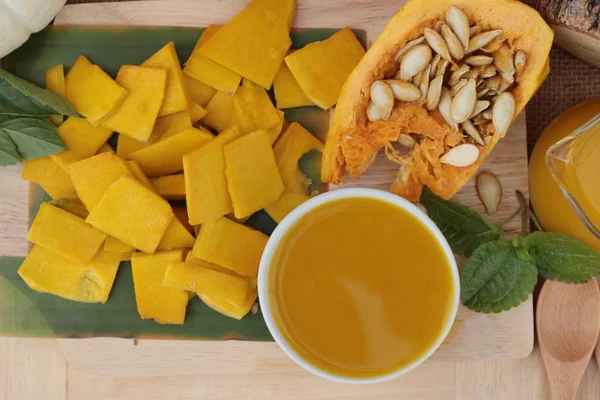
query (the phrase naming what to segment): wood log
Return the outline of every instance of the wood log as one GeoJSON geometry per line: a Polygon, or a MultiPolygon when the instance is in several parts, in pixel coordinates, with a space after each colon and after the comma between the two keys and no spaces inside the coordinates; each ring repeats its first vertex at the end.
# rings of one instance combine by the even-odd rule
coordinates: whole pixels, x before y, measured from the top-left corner
{"type": "Polygon", "coordinates": [[[555,31],[555,44],[581,59],[595,66],[600,68],[600,0],[526,0],[525,2],[536,9],[548,22],[555,31]]]}

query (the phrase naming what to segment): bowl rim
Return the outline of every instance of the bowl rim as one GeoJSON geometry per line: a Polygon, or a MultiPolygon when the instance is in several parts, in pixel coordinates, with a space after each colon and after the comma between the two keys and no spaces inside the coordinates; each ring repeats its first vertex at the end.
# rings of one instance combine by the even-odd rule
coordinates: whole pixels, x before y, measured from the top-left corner
{"type": "Polygon", "coordinates": [[[377,189],[365,188],[343,188],[330,191],[314,197],[303,203],[287,215],[278,225],[271,235],[260,260],[257,284],[258,284],[259,304],[268,329],[278,345],[289,358],[306,370],[318,376],[338,383],[367,384],[379,383],[393,379],[403,375],[414,369],[432,356],[449,334],[457,315],[460,298],[460,281],[456,259],[447,241],[439,229],[426,213],[409,201],[392,193],[377,189]],[[364,378],[343,377],[330,373],[311,364],[302,358],[287,341],[274,319],[267,288],[272,262],[272,258],[282,239],[288,231],[298,220],[309,212],[322,205],[345,198],[368,198],[381,200],[401,208],[417,218],[433,235],[442,249],[450,265],[454,292],[452,309],[445,324],[436,341],[422,356],[410,364],[398,370],[380,376],[364,378]]]}

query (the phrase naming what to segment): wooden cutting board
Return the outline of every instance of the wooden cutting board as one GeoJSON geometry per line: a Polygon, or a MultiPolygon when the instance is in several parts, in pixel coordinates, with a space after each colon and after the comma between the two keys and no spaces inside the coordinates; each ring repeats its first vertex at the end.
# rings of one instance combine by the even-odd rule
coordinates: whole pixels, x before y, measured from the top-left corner
{"type": "MultiPolygon", "coordinates": [[[[193,372],[245,372],[250,371],[273,372],[296,368],[273,343],[232,342],[166,341],[141,340],[134,346],[129,339],[59,339],[72,368],[79,373],[116,376],[183,375],[193,372]]],[[[153,1],[72,5],[65,7],[56,19],[55,24],[70,25],[206,26],[212,23],[224,24],[246,4],[246,0],[177,0],[173,1],[159,0],[153,1]]],[[[457,361],[524,358],[533,349],[533,320],[532,303],[530,299],[516,309],[497,315],[477,314],[461,306],[457,320],[450,336],[432,359],[440,361],[457,361]]],[[[367,40],[372,43],[392,15],[397,12],[403,1],[385,0],[374,2],[370,0],[299,0],[295,28],[341,28],[346,26],[367,31],[367,40]]],[[[514,123],[505,139],[500,142],[483,168],[492,171],[499,177],[504,194],[499,213],[494,219],[502,220],[518,207],[514,192],[519,189],[527,196],[527,160],[525,118],[523,113],[514,123]]],[[[28,216],[27,185],[19,180],[19,168],[3,168],[3,179],[14,191],[3,191],[0,210],[11,216],[0,231],[1,255],[25,255],[27,247],[25,239],[28,216]]],[[[346,186],[361,186],[387,189],[394,178],[397,167],[382,157],[362,179],[347,182],[346,186]]],[[[471,182],[457,195],[456,199],[479,210],[483,210],[471,182]]],[[[510,233],[518,231],[519,222],[515,221],[508,226],[510,233]]]]}

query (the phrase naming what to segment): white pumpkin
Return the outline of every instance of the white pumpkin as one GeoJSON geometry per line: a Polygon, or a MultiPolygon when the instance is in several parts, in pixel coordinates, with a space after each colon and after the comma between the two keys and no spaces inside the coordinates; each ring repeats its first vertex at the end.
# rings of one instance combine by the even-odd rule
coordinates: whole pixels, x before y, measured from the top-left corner
{"type": "Polygon", "coordinates": [[[66,0],[0,0],[0,59],[22,45],[29,37],[33,33],[40,31],[49,24],[66,2],[66,0]]]}

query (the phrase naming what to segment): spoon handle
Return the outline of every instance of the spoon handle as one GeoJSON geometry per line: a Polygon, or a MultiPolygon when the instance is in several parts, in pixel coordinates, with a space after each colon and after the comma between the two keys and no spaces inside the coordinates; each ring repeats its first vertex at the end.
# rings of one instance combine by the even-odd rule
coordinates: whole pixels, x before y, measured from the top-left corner
{"type": "Polygon", "coordinates": [[[551,397],[552,400],[575,400],[579,386],[590,357],[588,356],[581,360],[567,364],[553,360],[546,367],[553,372],[548,374],[551,397]]]}

